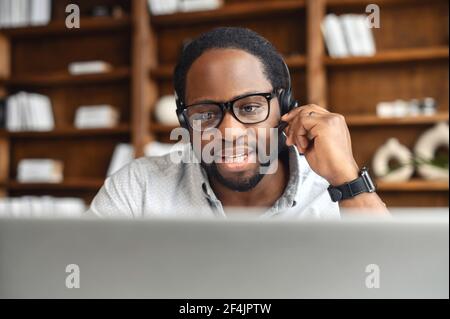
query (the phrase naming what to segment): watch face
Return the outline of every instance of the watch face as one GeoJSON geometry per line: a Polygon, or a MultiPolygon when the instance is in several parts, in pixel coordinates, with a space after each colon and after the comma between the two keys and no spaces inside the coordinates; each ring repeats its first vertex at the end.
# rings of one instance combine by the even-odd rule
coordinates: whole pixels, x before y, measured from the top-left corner
{"type": "Polygon", "coordinates": [[[370,176],[367,170],[363,170],[361,174],[361,176],[363,179],[367,187],[369,192],[371,192],[375,191],[375,185],[374,185],[370,176]]]}

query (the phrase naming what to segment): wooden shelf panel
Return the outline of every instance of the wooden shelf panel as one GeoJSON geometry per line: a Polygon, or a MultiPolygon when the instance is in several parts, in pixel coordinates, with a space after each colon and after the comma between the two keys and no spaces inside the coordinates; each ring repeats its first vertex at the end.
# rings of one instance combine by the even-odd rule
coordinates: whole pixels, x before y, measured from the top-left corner
{"type": "Polygon", "coordinates": [[[445,113],[438,113],[434,115],[426,116],[413,116],[398,118],[393,117],[391,118],[385,118],[379,117],[375,115],[353,115],[345,116],[348,126],[370,126],[397,125],[410,125],[431,124],[442,121],[449,121],[449,112],[445,113]]]}
{"type": "Polygon", "coordinates": [[[70,179],[64,181],[60,183],[21,183],[14,180],[7,183],[8,189],[17,191],[47,190],[51,191],[52,190],[96,190],[100,189],[104,182],[104,179],[86,179],[79,178],[75,179],[70,179]]]}
{"type": "Polygon", "coordinates": [[[51,131],[40,132],[38,131],[8,132],[7,134],[13,139],[34,138],[38,139],[41,138],[56,138],[79,137],[108,136],[115,135],[124,135],[130,133],[130,129],[129,125],[120,125],[113,128],[84,129],[72,128],[58,129],[51,131]]]}
{"type": "Polygon", "coordinates": [[[173,130],[172,129],[179,127],[178,125],[174,126],[161,124],[160,123],[152,122],[149,126],[151,131],[157,133],[169,133],[173,130]]]}
{"type": "MultiPolygon", "coordinates": [[[[163,80],[168,80],[172,78],[175,66],[175,65],[171,64],[167,65],[167,64],[150,69],[150,76],[153,78],[163,80]]],[[[306,56],[298,54],[285,57],[285,61],[289,68],[295,69],[296,68],[301,68],[306,67],[306,56]]]]}
{"type": "Polygon", "coordinates": [[[102,17],[96,18],[84,18],[80,20],[80,28],[68,29],[65,25],[65,21],[51,21],[48,25],[40,26],[29,26],[13,28],[0,29],[0,33],[10,38],[33,37],[40,37],[50,35],[73,35],[85,33],[90,33],[98,31],[111,31],[130,28],[131,26],[131,20],[127,17],[117,19],[102,17]]]}
{"type": "Polygon", "coordinates": [[[407,62],[426,60],[443,59],[448,59],[449,53],[449,47],[443,46],[442,47],[420,48],[413,48],[384,51],[377,52],[375,56],[361,57],[354,57],[338,58],[324,57],[324,63],[328,66],[339,66],[362,65],[384,63],[407,62]]]}
{"type": "Polygon", "coordinates": [[[151,16],[151,21],[154,26],[159,27],[180,25],[197,24],[210,22],[214,22],[232,19],[245,19],[267,15],[273,15],[279,13],[291,13],[296,10],[304,9],[305,5],[305,0],[292,0],[290,1],[282,1],[242,3],[226,5],[221,8],[214,10],[190,12],[181,12],[172,14],[164,15],[151,16]]]}
{"type": "Polygon", "coordinates": [[[387,182],[377,181],[377,189],[380,191],[397,191],[408,192],[423,191],[427,192],[440,191],[449,191],[449,181],[432,181],[417,179],[413,179],[406,182],[387,182]]]}
{"type": "Polygon", "coordinates": [[[36,75],[20,76],[0,81],[0,85],[3,84],[6,86],[15,87],[19,86],[34,87],[56,86],[67,85],[79,85],[95,83],[110,82],[115,82],[129,79],[130,75],[130,69],[127,67],[120,67],[107,72],[91,74],[76,75],[72,75],[68,73],[50,74],[44,76],[36,75]]]}

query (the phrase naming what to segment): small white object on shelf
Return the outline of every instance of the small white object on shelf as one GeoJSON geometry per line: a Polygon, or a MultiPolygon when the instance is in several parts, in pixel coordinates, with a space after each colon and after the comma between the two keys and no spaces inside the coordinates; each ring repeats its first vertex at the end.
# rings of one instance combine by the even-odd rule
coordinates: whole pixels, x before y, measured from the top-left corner
{"type": "Polygon", "coordinates": [[[104,61],[84,61],[82,62],[74,62],[70,63],[68,69],[70,74],[73,75],[94,74],[99,73],[103,73],[108,72],[112,70],[112,65],[104,61]]]}
{"type": "Polygon", "coordinates": [[[134,159],[134,149],[132,145],[124,143],[119,143],[115,148],[109,167],[107,172],[107,176],[111,176],[112,175],[118,171],[123,167],[129,163],[134,159]]]}
{"type": "Polygon", "coordinates": [[[63,164],[60,160],[46,159],[23,159],[19,161],[17,171],[17,180],[22,183],[59,183],[63,181],[63,164]]]}
{"type": "Polygon", "coordinates": [[[155,106],[155,117],[158,122],[162,124],[169,125],[178,125],[179,123],[178,118],[176,112],[176,101],[174,95],[165,95],[160,98],[157,102],[155,106]]]}
{"type": "Polygon", "coordinates": [[[443,122],[437,124],[432,128],[424,132],[419,138],[414,148],[414,152],[419,161],[417,171],[422,177],[428,180],[449,180],[449,172],[448,168],[444,168],[433,165],[429,163],[424,163],[421,161],[426,161],[428,162],[434,159],[436,150],[440,147],[445,147],[449,150],[449,127],[447,123],[443,122]]]}
{"type": "Polygon", "coordinates": [[[114,127],[118,124],[119,118],[119,114],[116,108],[110,105],[91,105],[87,106],[80,106],[77,110],[75,116],[75,127],[80,129],[93,128],[109,128],[114,127]]]}
{"type": "Polygon", "coordinates": [[[414,172],[413,157],[411,152],[407,147],[403,145],[395,138],[389,138],[387,142],[378,148],[373,158],[372,166],[372,170],[379,180],[390,182],[400,182],[409,180],[414,172]],[[389,161],[392,159],[396,159],[400,167],[391,171],[389,167],[389,161]]]}

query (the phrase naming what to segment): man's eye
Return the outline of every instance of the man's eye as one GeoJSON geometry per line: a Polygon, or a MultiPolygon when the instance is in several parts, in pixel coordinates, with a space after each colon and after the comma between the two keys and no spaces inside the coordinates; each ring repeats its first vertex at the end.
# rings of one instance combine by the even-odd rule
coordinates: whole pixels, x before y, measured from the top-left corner
{"type": "Polygon", "coordinates": [[[209,120],[213,118],[214,114],[211,112],[205,112],[200,114],[200,119],[203,120],[209,120]]]}
{"type": "Polygon", "coordinates": [[[250,112],[258,111],[256,110],[260,107],[257,105],[246,105],[242,107],[241,110],[247,113],[252,113],[250,112]]]}

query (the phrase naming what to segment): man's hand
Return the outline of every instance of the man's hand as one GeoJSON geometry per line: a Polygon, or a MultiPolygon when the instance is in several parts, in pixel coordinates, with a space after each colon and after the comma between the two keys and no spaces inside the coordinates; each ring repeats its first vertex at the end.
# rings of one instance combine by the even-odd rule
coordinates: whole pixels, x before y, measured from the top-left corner
{"type": "Polygon", "coordinates": [[[344,118],[341,114],[332,113],[323,108],[312,104],[296,108],[281,118],[281,119],[289,124],[284,130],[287,136],[287,146],[295,145],[300,153],[304,154],[311,168],[319,175],[326,179],[331,185],[336,186],[346,183],[358,178],[359,169],[353,156],[350,135],[344,118]]]}
{"type": "MultiPolygon", "coordinates": [[[[326,179],[331,185],[336,186],[346,183],[358,178],[359,174],[359,169],[357,164],[353,157],[350,136],[348,128],[342,115],[330,112],[316,105],[309,104],[295,109],[284,115],[281,119],[289,124],[284,130],[287,136],[287,145],[295,145],[300,152],[304,154],[311,168],[319,175],[326,179]]],[[[371,212],[389,214],[388,210],[383,202],[376,193],[364,193],[350,199],[341,201],[339,205],[344,208],[357,208],[359,213],[362,208],[371,212]]]]}

